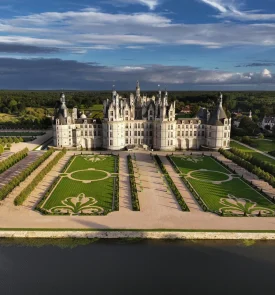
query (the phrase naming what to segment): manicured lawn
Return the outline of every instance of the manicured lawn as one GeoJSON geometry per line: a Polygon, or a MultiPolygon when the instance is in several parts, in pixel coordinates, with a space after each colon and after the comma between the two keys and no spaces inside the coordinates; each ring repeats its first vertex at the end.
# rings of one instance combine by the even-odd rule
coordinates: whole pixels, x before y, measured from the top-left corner
{"type": "Polygon", "coordinates": [[[266,152],[274,151],[275,149],[275,143],[274,141],[259,139],[256,140],[256,141],[258,145],[257,148],[258,149],[261,151],[266,152]]]}
{"type": "Polygon", "coordinates": [[[112,202],[113,182],[113,178],[109,178],[105,180],[91,183],[87,184],[81,183],[83,182],[74,181],[66,177],[64,177],[57,186],[48,200],[43,207],[44,208],[49,210],[53,207],[62,205],[63,200],[68,197],[77,197],[80,193],[84,193],[86,197],[94,197],[97,201],[96,206],[100,206],[104,209],[112,209],[112,202]]]}
{"type": "Polygon", "coordinates": [[[89,171],[81,171],[73,173],[72,173],[71,177],[75,179],[86,180],[96,180],[104,178],[108,175],[107,174],[103,172],[99,171],[87,170],[89,171]]]}
{"type": "Polygon", "coordinates": [[[231,175],[231,172],[226,169],[216,161],[210,157],[204,156],[178,156],[180,157],[174,156],[171,158],[186,178],[203,200],[210,210],[218,211],[222,208],[226,208],[227,212],[230,212],[241,215],[244,210],[245,210],[252,215],[256,215],[260,209],[263,213],[264,207],[275,211],[275,205],[254,189],[238,177],[234,177],[232,180],[218,184],[213,183],[213,181],[221,181],[224,176],[228,179],[224,174],[210,172],[209,174],[205,171],[192,172],[192,176],[196,176],[197,179],[193,179],[187,176],[186,174],[191,171],[203,169],[206,169],[214,171],[219,171],[231,175]],[[248,200],[247,201],[239,200],[243,198],[248,200]],[[252,203],[254,202],[258,203],[255,205],[252,203]]]}
{"type": "Polygon", "coordinates": [[[261,161],[265,161],[270,163],[274,165],[275,165],[275,160],[266,156],[262,154],[257,152],[254,150],[242,145],[237,142],[233,141],[231,141],[230,144],[231,147],[234,147],[239,149],[243,151],[244,152],[248,153],[252,153],[254,157],[255,157],[261,160],[261,161]]]}
{"type": "Polygon", "coordinates": [[[114,180],[112,176],[102,180],[98,180],[106,177],[108,174],[97,170],[103,170],[110,173],[114,173],[115,157],[113,156],[97,155],[94,156],[90,155],[84,155],[80,156],[76,156],[66,171],[60,175],[61,179],[42,207],[52,213],[58,214],[67,212],[74,215],[82,213],[93,215],[94,214],[103,213],[107,213],[112,210],[113,198],[114,180]],[[71,176],[78,180],[73,180],[67,177],[67,173],[72,173],[71,176]],[[83,183],[81,180],[85,181],[90,180],[97,180],[90,183],[83,183]],[[87,170],[90,168],[94,168],[95,170],[87,170]],[[84,171],[78,171],[80,170],[86,170],[84,171]]]}
{"type": "Polygon", "coordinates": [[[74,171],[85,170],[85,169],[94,168],[99,170],[103,170],[112,173],[114,173],[115,158],[114,156],[106,155],[85,155],[81,156],[77,156],[65,172],[70,173],[74,171]]]}
{"type": "Polygon", "coordinates": [[[228,174],[218,173],[220,172],[208,171],[195,171],[191,173],[191,176],[194,178],[203,180],[207,181],[211,180],[212,181],[223,181],[228,179],[228,174]]]}

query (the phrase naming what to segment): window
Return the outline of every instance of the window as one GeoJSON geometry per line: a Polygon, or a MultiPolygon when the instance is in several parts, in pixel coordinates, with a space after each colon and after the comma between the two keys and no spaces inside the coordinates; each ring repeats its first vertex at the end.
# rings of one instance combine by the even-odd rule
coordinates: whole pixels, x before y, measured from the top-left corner
{"type": "Polygon", "coordinates": [[[168,125],[168,130],[170,130],[170,125],[168,125]]]}
{"type": "Polygon", "coordinates": [[[110,133],[110,137],[112,138],[113,137],[113,133],[111,131],[110,133]]]}
{"type": "Polygon", "coordinates": [[[223,146],[226,146],[226,141],[224,141],[223,144],[223,146]]]}
{"type": "MultiPolygon", "coordinates": [[[[209,132],[209,137],[211,137],[211,132],[209,132]]],[[[210,127],[211,129],[211,126],[210,127]]]]}
{"type": "Polygon", "coordinates": [[[128,136],[128,131],[125,131],[125,136],[128,136]]]}
{"type": "Polygon", "coordinates": [[[173,145],[173,140],[171,140],[170,143],[170,145],[173,145]]]}
{"type": "Polygon", "coordinates": [[[125,126],[127,130],[128,127],[128,123],[127,122],[125,126]]]}
{"type": "Polygon", "coordinates": [[[110,110],[110,116],[113,116],[114,115],[112,110],[111,112],[110,110]]]}
{"type": "Polygon", "coordinates": [[[134,131],[134,136],[137,136],[137,131],[134,131]]]}
{"type": "Polygon", "coordinates": [[[137,124],[135,122],[134,127],[135,128],[137,128],[137,124]]]}
{"type": "Polygon", "coordinates": [[[81,131],[81,136],[83,136],[83,131],[81,131]]]}
{"type": "Polygon", "coordinates": [[[138,123],[138,128],[140,128],[140,123],[138,123]]]}
{"type": "Polygon", "coordinates": [[[141,136],[144,136],[144,131],[141,131],[141,136]]]}
{"type": "Polygon", "coordinates": [[[134,142],[136,145],[137,143],[137,139],[135,137],[134,142]]]}
{"type": "Polygon", "coordinates": [[[141,127],[144,128],[144,123],[143,124],[142,122],[141,127]]]}
{"type": "Polygon", "coordinates": [[[189,126],[188,125],[185,126],[188,130],[189,126]]]}
{"type": "Polygon", "coordinates": [[[127,112],[126,110],[125,115],[128,116],[129,114],[128,110],[127,112]]]}
{"type": "Polygon", "coordinates": [[[173,130],[173,125],[171,125],[171,130],[173,130]]]}
{"type": "Polygon", "coordinates": [[[198,136],[200,136],[200,131],[198,131],[198,136]]]}
{"type": "Polygon", "coordinates": [[[178,130],[181,126],[182,125],[178,125],[178,130]]]}
{"type": "Polygon", "coordinates": [[[204,136],[204,131],[202,131],[202,136],[204,136]]]}
{"type": "Polygon", "coordinates": [[[178,131],[177,134],[177,136],[180,136],[180,131],[178,131]]]}
{"type": "Polygon", "coordinates": [[[192,131],[190,131],[190,136],[192,136],[192,131]]]}
{"type": "Polygon", "coordinates": [[[140,136],[140,131],[138,131],[138,136],[140,136]]]}
{"type": "Polygon", "coordinates": [[[126,138],[125,143],[128,144],[128,138],[126,138]]]}
{"type": "Polygon", "coordinates": [[[224,137],[226,138],[227,137],[227,133],[224,133],[224,137]]]}
{"type": "Polygon", "coordinates": [[[188,136],[188,131],[186,131],[186,136],[188,136]]]}
{"type": "Polygon", "coordinates": [[[182,135],[184,138],[184,131],[182,131],[182,135]]]}
{"type": "Polygon", "coordinates": [[[88,136],[88,132],[86,130],[85,132],[85,136],[88,136]]]}
{"type": "Polygon", "coordinates": [[[96,134],[96,130],[94,130],[94,136],[98,135],[96,134]]]}
{"type": "Polygon", "coordinates": [[[197,136],[197,132],[195,130],[194,132],[194,136],[197,136]]]}
{"type": "Polygon", "coordinates": [[[194,129],[197,129],[198,126],[196,125],[194,125],[194,129]]]}
{"type": "Polygon", "coordinates": [[[153,111],[151,110],[150,109],[149,115],[152,116],[153,115],[153,111]]]}
{"type": "Polygon", "coordinates": [[[110,146],[114,145],[113,144],[113,140],[110,140],[110,146]]]}
{"type": "Polygon", "coordinates": [[[171,132],[171,137],[173,137],[173,132],[171,132]]]}
{"type": "Polygon", "coordinates": [[[152,132],[151,130],[149,135],[152,136],[152,132]]]}
{"type": "Polygon", "coordinates": [[[110,126],[109,124],[109,130],[112,130],[113,129],[111,124],[110,126]]]}

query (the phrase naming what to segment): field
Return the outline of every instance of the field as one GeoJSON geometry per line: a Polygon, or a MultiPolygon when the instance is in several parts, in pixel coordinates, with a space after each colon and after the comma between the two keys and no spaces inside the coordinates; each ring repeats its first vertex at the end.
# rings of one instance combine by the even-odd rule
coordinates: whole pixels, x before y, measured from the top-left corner
{"type": "Polygon", "coordinates": [[[266,152],[274,151],[275,149],[275,142],[270,140],[258,139],[256,141],[258,145],[257,148],[259,150],[263,152],[264,152],[268,153],[266,152]]]}
{"type": "Polygon", "coordinates": [[[112,211],[114,182],[115,161],[115,157],[110,155],[80,155],[75,157],[65,172],[60,175],[60,180],[47,199],[41,207],[51,213],[57,214],[60,213],[68,213],[72,215],[87,214],[91,215],[98,214],[106,214],[111,211],[112,211]]]}
{"type": "MultiPolygon", "coordinates": [[[[274,165],[275,165],[275,160],[256,151],[252,149],[242,145],[234,141],[231,141],[230,144],[231,147],[234,147],[239,149],[243,151],[244,152],[248,153],[252,153],[254,157],[260,159],[261,161],[265,161],[270,163],[274,165]]],[[[274,146],[274,143],[273,144],[274,146]]]]}
{"type": "Polygon", "coordinates": [[[229,214],[244,215],[244,213],[251,216],[257,215],[260,210],[262,214],[275,214],[275,205],[241,179],[237,174],[233,174],[212,158],[205,156],[173,156],[171,158],[177,166],[183,175],[193,187],[210,210],[222,212],[226,215],[229,214]]]}

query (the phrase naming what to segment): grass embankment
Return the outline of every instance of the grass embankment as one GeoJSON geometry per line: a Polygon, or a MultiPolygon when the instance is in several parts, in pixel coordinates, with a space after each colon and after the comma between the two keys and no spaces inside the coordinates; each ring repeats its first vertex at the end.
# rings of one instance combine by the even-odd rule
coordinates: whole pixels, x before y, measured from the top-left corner
{"type": "Polygon", "coordinates": [[[205,156],[182,156],[178,157],[174,156],[172,159],[184,177],[191,185],[197,193],[202,199],[211,211],[224,212],[234,215],[255,215],[260,211],[265,212],[264,210],[271,212],[275,212],[275,205],[241,179],[238,175],[232,173],[212,158],[205,156]],[[228,181],[221,180],[221,178],[226,177],[228,181]]]}
{"type": "Polygon", "coordinates": [[[275,160],[254,150],[239,143],[234,141],[231,141],[230,144],[231,147],[234,147],[239,149],[243,151],[244,152],[248,153],[252,153],[253,157],[257,158],[262,161],[266,161],[274,165],[275,165],[275,160]]]}

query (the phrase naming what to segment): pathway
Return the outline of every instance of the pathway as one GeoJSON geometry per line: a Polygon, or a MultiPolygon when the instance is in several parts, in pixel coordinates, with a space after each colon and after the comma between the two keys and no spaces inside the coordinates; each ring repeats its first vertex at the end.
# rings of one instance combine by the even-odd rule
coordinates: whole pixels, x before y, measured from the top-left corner
{"type": "Polygon", "coordinates": [[[133,161],[136,167],[135,170],[136,181],[140,186],[141,190],[138,194],[140,205],[141,211],[156,215],[165,215],[169,216],[174,214],[173,213],[177,211],[181,211],[181,209],[172,193],[168,187],[167,189],[167,185],[154,161],[148,153],[136,153],[136,161],[133,161]]]}
{"type": "Polygon", "coordinates": [[[128,171],[127,155],[126,153],[122,153],[120,154],[119,173],[119,183],[120,181],[119,188],[119,211],[125,212],[133,210],[132,209],[131,195],[130,188],[130,183],[128,171]]]}
{"type": "MultiPolygon", "coordinates": [[[[21,210],[19,209],[23,207],[22,206],[16,207],[14,205],[14,199],[20,194],[23,189],[29,185],[36,176],[40,173],[43,168],[47,166],[50,161],[55,157],[58,152],[55,152],[47,159],[28,177],[22,182],[21,182],[19,186],[15,187],[15,188],[1,203],[2,206],[7,207],[11,210],[21,210]]],[[[32,153],[36,153],[37,155],[40,154],[40,157],[43,152],[29,152],[32,153]]]]}
{"type": "Polygon", "coordinates": [[[191,212],[203,212],[203,211],[196,201],[193,196],[182,181],[179,174],[175,172],[175,171],[166,157],[167,156],[160,156],[160,158],[166,169],[168,173],[173,180],[175,184],[180,192],[184,200],[189,208],[191,212]]]}
{"type": "Polygon", "coordinates": [[[2,173],[0,175],[0,189],[9,182],[15,177],[19,175],[23,170],[29,166],[38,158],[45,152],[38,151],[40,152],[38,152],[30,151],[27,156],[8,169],[2,173]]]}
{"type": "Polygon", "coordinates": [[[8,151],[4,152],[1,154],[0,155],[0,162],[6,159],[15,153],[11,152],[6,152],[8,151]]]}

